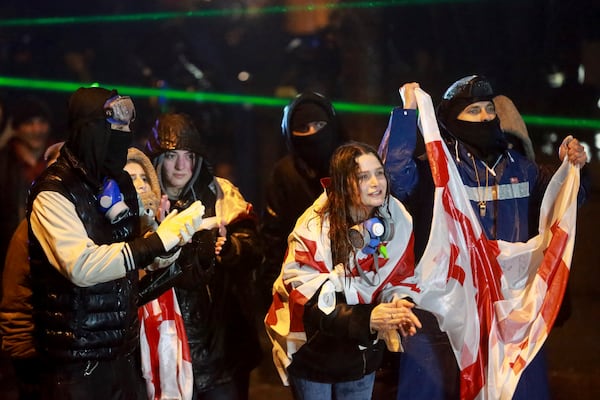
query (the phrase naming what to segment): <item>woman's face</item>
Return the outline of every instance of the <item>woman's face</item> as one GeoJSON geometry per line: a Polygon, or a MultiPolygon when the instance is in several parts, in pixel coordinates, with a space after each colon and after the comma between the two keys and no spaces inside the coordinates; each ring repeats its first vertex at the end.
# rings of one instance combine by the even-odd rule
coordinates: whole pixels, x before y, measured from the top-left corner
{"type": "Polygon", "coordinates": [[[178,196],[181,191],[191,178],[192,176],[196,160],[196,157],[194,153],[186,150],[173,150],[165,153],[162,168],[162,176],[166,191],[171,196],[178,196]]]}
{"type": "Polygon", "coordinates": [[[150,188],[146,174],[142,167],[139,163],[132,161],[128,161],[124,168],[124,170],[128,172],[133,182],[135,188],[138,193],[144,193],[149,192],[150,188]]]}
{"type": "Polygon", "coordinates": [[[380,206],[384,203],[387,191],[387,182],[383,167],[376,156],[372,154],[363,154],[356,159],[359,168],[357,173],[360,201],[370,212],[375,208],[380,206]]]}

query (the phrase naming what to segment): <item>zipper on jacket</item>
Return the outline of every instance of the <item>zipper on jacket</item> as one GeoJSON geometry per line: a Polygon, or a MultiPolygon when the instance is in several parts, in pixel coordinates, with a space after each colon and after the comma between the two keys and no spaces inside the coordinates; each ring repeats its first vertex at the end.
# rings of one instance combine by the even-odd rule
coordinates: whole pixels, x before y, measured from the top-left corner
{"type": "Polygon", "coordinates": [[[367,364],[366,357],[366,351],[367,351],[366,349],[362,351],[363,367],[363,376],[366,375],[367,364]]]}
{"type": "Polygon", "coordinates": [[[212,305],[213,300],[212,302],[212,296],[210,288],[208,283],[205,284],[205,285],[207,293],[209,300],[209,301],[212,305]]]}

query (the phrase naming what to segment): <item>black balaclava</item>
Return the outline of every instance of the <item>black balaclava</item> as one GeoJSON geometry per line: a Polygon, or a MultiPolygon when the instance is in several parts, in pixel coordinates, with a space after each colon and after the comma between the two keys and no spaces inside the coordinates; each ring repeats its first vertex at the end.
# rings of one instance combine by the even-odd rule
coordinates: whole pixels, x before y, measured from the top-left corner
{"type": "Polygon", "coordinates": [[[92,177],[100,183],[105,176],[117,177],[121,175],[127,159],[127,150],[131,144],[132,136],[129,132],[111,130],[110,125],[107,121],[104,106],[108,99],[118,95],[116,90],[109,90],[97,87],[90,88],[80,88],[74,92],[69,101],[68,110],[69,136],[65,145],[84,165],[92,177]]]}
{"type": "Polygon", "coordinates": [[[507,149],[508,143],[504,133],[501,129],[499,120],[497,117],[490,121],[476,122],[463,121],[457,119],[449,120],[446,127],[452,134],[467,145],[469,149],[476,157],[485,161],[495,160],[502,153],[507,149]]]}
{"type": "Polygon", "coordinates": [[[310,168],[316,171],[319,177],[324,177],[328,175],[329,161],[337,145],[337,138],[335,130],[334,122],[331,116],[322,105],[311,101],[307,101],[297,105],[294,109],[291,116],[290,123],[291,131],[301,131],[306,130],[307,123],[318,121],[324,121],[328,124],[312,135],[302,136],[293,135],[290,131],[290,139],[294,154],[302,159],[310,168]]]}
{"type": "Polygon", "coordinates": [[[126,165],[128,149],[131,145],[132,140],[132,136],[130,132],[126,132],[114,130],[110,130],[109,140],[108,140],[106,156],[104,158],[101,171],[103,175],[114,177],[118,176],[126,165]]]}
{"type": "Polygon", "coordinates": [[[493,101],[494,93],[490,83],[485,77],[473,75],[461,79],[452,84],[446,91],[438,108],[438,118],[446,133],[464,143],[471,152],[478,158],[488,162],[494,160],[507,149],[508,143],[505,136],[500,127],[500,122],[497,117],[490,121],[478,122],[458,121],[457,116],[470,104],[481,101],[493,101]]]}

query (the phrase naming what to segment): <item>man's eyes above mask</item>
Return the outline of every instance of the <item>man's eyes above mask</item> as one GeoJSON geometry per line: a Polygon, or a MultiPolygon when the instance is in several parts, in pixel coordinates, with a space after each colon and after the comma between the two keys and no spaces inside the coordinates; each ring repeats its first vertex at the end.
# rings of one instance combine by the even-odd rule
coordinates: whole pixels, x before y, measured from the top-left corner
{"type": "Polygon", "coordinates": [[[315,133],[322,129],[327,125],[327,121],[312,121],[314,122],[309,122],[308,124],[298,127],[294,128],[294,132],[303,133],[315,133]]]}
{"type": "Polygon", "coordinates": [[[325,121],[316,121],[311,123],[317,131],[323,128],[327,125],[327,122],[325,121]]]}

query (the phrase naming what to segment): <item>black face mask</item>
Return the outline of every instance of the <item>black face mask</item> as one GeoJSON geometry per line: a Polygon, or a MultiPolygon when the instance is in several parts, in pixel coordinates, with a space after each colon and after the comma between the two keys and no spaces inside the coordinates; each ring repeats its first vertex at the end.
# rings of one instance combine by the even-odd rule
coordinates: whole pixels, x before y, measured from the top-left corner
{"type": "Polygon", "coordinates": [[[309,167],[317,172],[319,178],[328,176],[329,164],[330,158],[336,147],[336,142],[331,127],[327,125],[315,134],[304,136],[292,136],[291,140],[293,145],[295,154],[305,162],[309,167]]]}
{"type": "Polygon", "coordinates": [[[494,118],[493,120],[481,122],[470,122],[455,119],[447,123],[447,128],[451,134],[459,140],[465,143],[469,149],[477,158],[488,161],[496,158],[507,149],[508,145],[505,135],[500,126],[500,122],[498,118],[494,118]]]}
{"type": "Polygon", "coordinates": [[[113,177],[119,176],[123,169],[127,161],[127,153],[132,141],[132,137],[131,133],[112,130],[111,131],[108,143],[106,155],[102,165],[102,170],[104,174],[113,177]]]}

